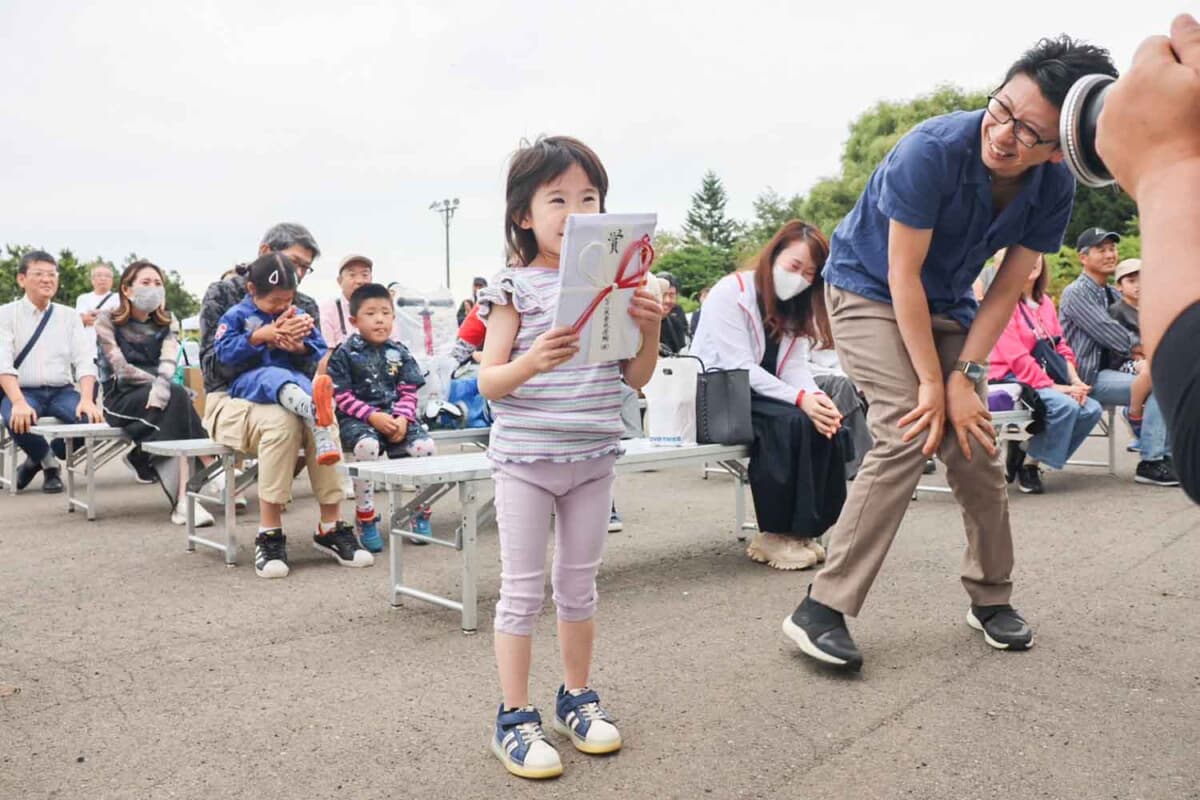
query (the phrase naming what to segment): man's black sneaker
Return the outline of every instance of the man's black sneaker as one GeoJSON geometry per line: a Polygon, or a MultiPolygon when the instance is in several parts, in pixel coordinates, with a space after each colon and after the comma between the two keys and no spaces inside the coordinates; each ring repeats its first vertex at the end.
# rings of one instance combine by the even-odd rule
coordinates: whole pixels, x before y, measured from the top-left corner
{"type": "Polygon", "coordinates": [[[972,628],[983,633],[986,642],[994,648],[1002,650],[1025,650],[1033,645],[1033,631],[1017,611],[1007,604],[986,606],[970,606],[967,616],[967,624],[972,628]]]}
{"type": "Polygon", "coordinates": [[[136,482],[143,484],[151,484],[157,482],[158,476],[152,464],[152,457],[139,448],[134,448],[126,453],[122,459],[123,463],[134,473],[136,482]]]}
{"type": "Polygon", "coordinates": [[[1026,456],[1025,452],[1021,449],[1018,442],[1011,441],[1007,443],[1006,466],[1006,479],[1008,483],[1012,483],[1017,476],[1024,462],[1026,456]]]}
{"type": "Polygon", "coordinates": [[[360,545],[355,535],[353,526],[339,519],[333,531],[325,534],[321,533],[319,527],[317,533],[313,535],[314,548],[331,556],[337,560],[340,565],[351,567],[364,567],[371,566],[374,562],[373,555],[360,545]]]}
{"type": "Polygon", "coordinates": [[[17,491],[23,490],[42,469],[42,465],[27,458],[18,466],[15,477],[15,486],[17,491]]]}
{"type": "Polygon", "coordinates": [[[794,641],[803,653],[826,665],[856,671],[862,668],[862,657],[845,624],[843,614],[818,602],[806,597],[793,613],[782,622],[783,633],[794,641]]]}
{"type": "Polygon", "coordinates": [[[1020,467],[1018,474],[1018,479],[1019,489],[1022,493],[1035,494],[1044,494],[1044,487],[1041,479],[1040,470],[1037,465],[1025,465],[1020,467]]]}
{"type": "Polygon", "coordinates": [[[290,571],[287,558],[286,547],[286,537],[280,528],[259,532],[255,540],[255,569],[257,576],[265,578],[282,578],[287,576],[290,571]]]}
{"type": "Polygon", "coordinates": [[[1134,480],[1138,483],[1168,487],[1179,486],[1179,479],[1171,463],[1166,459],[1151,461],[1142,460],[1137,466],[1134,480]]]}
{"type": "Polygon", "coordinates": [[[60,468],[43,469],[43,481],[42,490],[44,493],[51,494],[61,493],[64,487],[60,475],[60,468]]]}

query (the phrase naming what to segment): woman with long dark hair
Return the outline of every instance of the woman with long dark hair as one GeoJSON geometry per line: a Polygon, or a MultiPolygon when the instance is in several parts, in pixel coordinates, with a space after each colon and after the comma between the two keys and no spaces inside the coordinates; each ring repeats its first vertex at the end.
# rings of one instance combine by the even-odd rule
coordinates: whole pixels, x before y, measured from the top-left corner
{"type": "MultiPolygon", "coordinates": [[[[124,269],[119,284],[119,304],[112,312],[102,312],[95,324],[98,347],[98,364],[104,393],[103,408],[109,425],[125,428],[125,433],[139,446],[142,441],[208,438],[187,391],[173,381],[179,344],[170,313],[166,309],[165,278],[161,268],[147,261],[136,261],[124,269]]],[[[187,473],[179,459],[149,456],[136,446],[127,458],[142,482],[158,482],[173,505],[172,521],[179,525],[186,522],[183,499],[187,473]]],[[[213,520],[209,512],[196,505],[196,525],[211,525],[213,520]]]]}
{"type": "Polygon", "coordinates": [[[746,551],[750,558],[782,570],[805,569],[824,560],[824,549],[816,540],[836,521],[846,496],[844,454],[840,435],[842,416],[833,402],[818,387],[808,366],[811,342],[832,346],[821,271],[830,249],[827,240],[815,226],[795,220],[787,222],[758,253],[752,270],[727,275],[710,290],[691,350],[707,367],[750,370],[751,407],[754,432],[749,475],[759,529],[746,551]]]}

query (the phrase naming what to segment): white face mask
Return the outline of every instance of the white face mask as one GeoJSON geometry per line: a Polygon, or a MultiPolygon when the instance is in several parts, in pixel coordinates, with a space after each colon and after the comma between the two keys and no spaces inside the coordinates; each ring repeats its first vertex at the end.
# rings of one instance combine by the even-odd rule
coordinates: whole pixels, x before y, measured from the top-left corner
{"type": "Polygon", "coordinates": [[[145,286],[134,287],[131,304],[143,313],[151,313],[163,305],[165,298],[165,287],[145,286]]]}
{"type": "Polygon", "coordinates": [[[773,282],[776,295],[780,301],[787,301],[810,288],[811,284],[802,273],[788,271],[777,263],[773,268],[773,282]]]}

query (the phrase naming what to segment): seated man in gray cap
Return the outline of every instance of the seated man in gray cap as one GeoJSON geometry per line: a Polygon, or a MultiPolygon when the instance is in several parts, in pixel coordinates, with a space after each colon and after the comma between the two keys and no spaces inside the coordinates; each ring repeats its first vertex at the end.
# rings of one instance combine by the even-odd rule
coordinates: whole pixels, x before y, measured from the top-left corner
{"type": "MultiPolygon", "coordinates": [[[[1083,272],[1062,293],[1059,311],[1065,338],[1076,355],[1078,372],[1083,381],[1091,386],[1090,396],[1105,406],[1133,406],[1133,385],[1138,373],[1147,369],[1141,349],[1141,340],[1110,315],[1109,308],[1121,298],[1108,282],[1118,264],[1117,245],[1121,237],[1113,232],[1094,227],[1083,230],[1076,243],[1083,272]],[[1132,368],[1121,369],[1131,361],[1132,368]]],[[[1170,460],[1167,429],[1157,402],[1152,395],[1146,402],[1139,432],[1135,415],[1131,423],[1139,437],[1141,460],[1136,469],[1135,480],[1139,483],[1162,486],[1177,486],[1179,482],[1170,460]]]]}

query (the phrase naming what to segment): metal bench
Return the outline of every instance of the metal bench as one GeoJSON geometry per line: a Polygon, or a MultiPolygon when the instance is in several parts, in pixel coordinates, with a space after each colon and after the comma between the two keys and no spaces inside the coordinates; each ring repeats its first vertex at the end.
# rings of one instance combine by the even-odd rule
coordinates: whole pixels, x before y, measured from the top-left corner
{"type": "MultiPolygon", "coordinates": [[[[248,456],[209,439],[149,441],[142,443],[142,450],[155,455],[182,458],[212,457],[214,462],[190,476],[187,487],[185,532],[188,551],[194,551],[197,544],[223,553],[226,565],[235,566],[237,559],[236,523],[236,498],[257,482],[257,464],[248,467],[235,479],[234,463],[238,458],[248,456]],[[202,500],[220,504],[223,511],[219,537],[211,538],[197,535],[195,525],[195,503],[202,500]],[[219,473],[225,474],[225,489],[220,496],[204,493],[204,487],[219,473]]],[[[434,430],[430,435],[440,444],[486,444],[489,431],[485,428],[434,430]]]]}
{"type": "Polygon", "coordinates": [[[1098,467],[1104,467],[1109,474],[1115,476],[1116,469],[1117,436],[1118,430],[1116,423],[1116,406],[1104,406],[1104,413],[1098,422],[1096,428],[1088,434],[1088,438],[1099,436],[1107,438],[1107,461],[1102,461],[1079,459],[1068,460],[1067,464],[1071,466],[1098,467]],[[1099,429],[1100,433],[1096,434],[1095,429],[1099,429]]]}
{"type": "MultiPolygon", "coordinates": [[[[95,520],[97,505],[95,494],[95,474],[98,469],[126,452],[132,445],[122,429],[110,426],[105,423],[63,423],[58,421],[40,420],[30,428],[30,432],[50,440],[60,438],[65,442],[66,453],[64,475],[67,492],[67,512],[74,512],[77,507],[84,510],[89,521],[95,520]],[[84,483],[85,501],[78,497],[78,481],[81,477],[84,483]],[[74,445],[75,439],[83,439],[83,447],[77,450],[74,445]]],[[[15,470],[12,485],[15,490],[15,470]]]]}
{"type": "MultiPolygon", "coordinates": [[[[492,466],[484,452],[406,459],[348,463],[341,467],[353,477],[371,479],[386,486],[391,512],[389,521],[391,602],[394,607],[406,596],[461,612],[462,631],[472,634],[477,628],[477,588],[478,566],[476,546],[479,527],[494,512],[486,488],[491,482],[492,466]],[[462,551],[462,597],[456,600],[418,589],[403,582],[403,549],[406,538],[462,551]],[[417,534],[403,528],[415,510],[456,489],[461,503],[460,523],[452,540],[417,534]],[[416,496],[401,505],[397,493],[405,483],[418,486],[416,496]]],[[[738,461],[748,456],[748,447],[740,445],[691,445],[675,448],[654,447],[644,438],[624,441],[625,453],[618,459],[616,468],[619,473],[644,471],[713,462],[730,464],[729,472],[735,477],[735,533],[741,538],[745,529],[744,473],[738,461]]]]}

